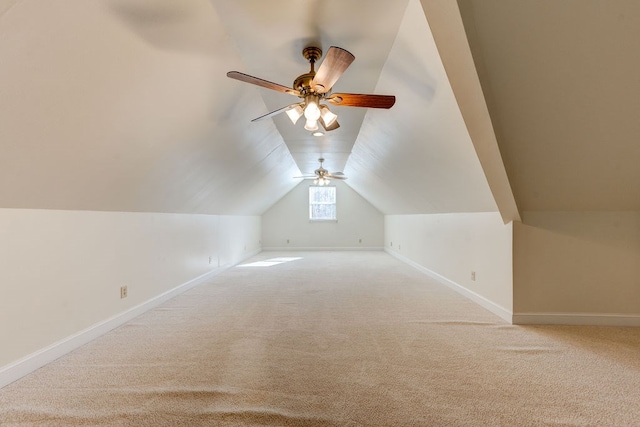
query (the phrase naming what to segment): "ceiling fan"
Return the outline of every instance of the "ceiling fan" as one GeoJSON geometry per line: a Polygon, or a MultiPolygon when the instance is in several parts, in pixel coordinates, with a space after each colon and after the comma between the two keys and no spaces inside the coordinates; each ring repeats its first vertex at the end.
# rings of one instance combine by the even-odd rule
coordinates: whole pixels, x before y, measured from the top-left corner
{"type": "Polygon", "coordinates": [[[348,178],[341,172],[330,172],[323,167],[323,163],[325,159],[321,157],[317,160],[321,163],[320,164],[319,168],[315,170],[313,175],[305,175],[294,178],[314,179],[314,184],[322,186],[328,185],[330,181],[329,178],[343,180],[348,178]]]}
{"type": "Polygon", "coordinates": [[[284,93],[290,94],[302,98],[302,102],[291,104],[252,120],[252,122],[262,120],[286,112],[294,125],[304,115],[306,122],[304,128],[309,131],[318,131],[318,121],[327,132],[339,128],[336,114],[332,113],[326,105],[320,104],[322,100],[338,106],[377,108],[389,109],[395,104],[395,96],[385,95],[338,93],[331,93],[332,87],[354,60],[354,55],[344,49],[334,46],[330,47],[317,72],[314,70],[315,63],[322,55],[322,50],[317,47],[310,46],[303,49],[302,55],[310,62],[310,71],[297,77],[294,81],[292,88],[258,78],[236,71],[227,72],[227,76],[234,79],[284,93]]]}

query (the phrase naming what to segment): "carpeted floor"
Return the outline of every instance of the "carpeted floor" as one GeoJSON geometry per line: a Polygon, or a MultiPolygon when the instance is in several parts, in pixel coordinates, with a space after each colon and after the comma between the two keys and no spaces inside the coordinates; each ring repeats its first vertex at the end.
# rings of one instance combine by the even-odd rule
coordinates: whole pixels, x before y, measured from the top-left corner
{"type": "Polygon", "coordinates": [[[236,267],[189,291],[32,374],[0,390],[0,425],[5,426],[199,426],[273,425],[278,426],[640,426],[640,328],[586,327],[515,327],[383,252],[311,252],[287,254],[263,252],[251,261],[286,256],[303,258],[269,267],[236,267]]]}

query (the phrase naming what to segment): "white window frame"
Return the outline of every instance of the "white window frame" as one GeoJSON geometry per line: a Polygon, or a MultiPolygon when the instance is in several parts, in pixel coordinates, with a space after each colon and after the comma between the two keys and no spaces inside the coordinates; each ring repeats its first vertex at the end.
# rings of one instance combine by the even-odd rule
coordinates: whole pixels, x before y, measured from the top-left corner
{"type": "Polygon", "coordinates": [[[308,201],[309,205],[309,221],[316,222],[337,221],[337,190],[335,186],[324,186],[311,185],[309,188],[309,197],[308,201]],[[333,202],[326,202],[312,203],[312,188],[316,188],[325,189],[332,188],[334,193],[334,198],[333,202]],[[335,218],[313,218],[313,205],[334,205],[335,218]]]}

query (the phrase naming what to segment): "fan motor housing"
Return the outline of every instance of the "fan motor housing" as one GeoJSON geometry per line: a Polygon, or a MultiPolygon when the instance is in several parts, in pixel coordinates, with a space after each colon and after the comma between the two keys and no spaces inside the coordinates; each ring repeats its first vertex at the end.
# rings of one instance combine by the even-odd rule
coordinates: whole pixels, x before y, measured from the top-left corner
{"type": "Polygon", "coordinates": [[[310,62],[311,66],[310,72],[299,76],[295,79],[293,84],[293,88],[299,91],[304,94],[308,93],[313,92],[311,87],[313,79],[315,76],[314,64],[322,55],[322,50],[318,47],[312,46],[308,46],[303,49],[302,54],[305,59],[310,62]]]}
{"type": "Polygon", "coordinates": [[[311,91],[311,84],[316,73],[315,72],[311,72],[298,76],[293,83],[293,88],[303,93],[307,93],[311,91]]]}

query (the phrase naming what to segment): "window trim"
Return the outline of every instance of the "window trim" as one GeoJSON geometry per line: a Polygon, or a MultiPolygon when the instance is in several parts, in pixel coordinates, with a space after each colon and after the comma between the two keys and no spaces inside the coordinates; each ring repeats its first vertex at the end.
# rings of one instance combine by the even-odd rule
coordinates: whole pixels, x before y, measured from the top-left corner
{"type": "Polygon", "coordinates": [[[308,214],[309,222],[338,222],[337,207],[337,189],[335,185],[328,185],[324,186],[314,185],[310,185],[308,193],[308,202],[309,212],[308,214]],[[328,202],[312,203],[311,196],[311,188],[334,188],[334,201],[331,203],[328,202]],[[335,217],[333,218],[312,218],[312,205],[334,205],[335,217]]]}

